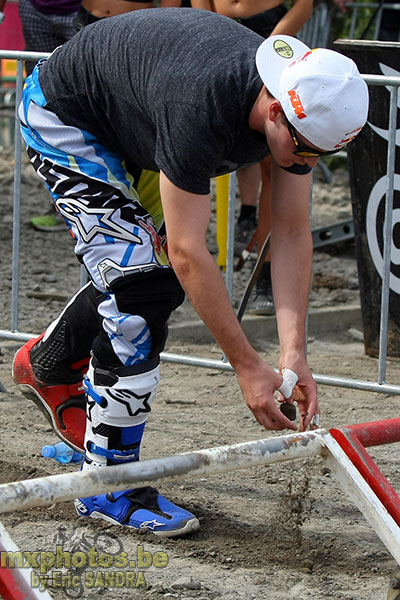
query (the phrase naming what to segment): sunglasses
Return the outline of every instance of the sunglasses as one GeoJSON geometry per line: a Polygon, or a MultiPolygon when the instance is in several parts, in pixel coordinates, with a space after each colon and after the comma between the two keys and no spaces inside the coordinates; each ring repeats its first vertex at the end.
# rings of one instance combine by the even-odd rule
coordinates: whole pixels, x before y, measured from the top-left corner
{"type": "Polygon", "coordinates": [[[288,122],[287,123],[288,130],[293,141],[297,149],[292,153],[298,156],[305,157],[318,157],[331,155],[337,153],[344,148],[340,148],[335,150],[329,151],[319,151],[304,144],[300,142],[296,134],[294,127],[288,122]]]}

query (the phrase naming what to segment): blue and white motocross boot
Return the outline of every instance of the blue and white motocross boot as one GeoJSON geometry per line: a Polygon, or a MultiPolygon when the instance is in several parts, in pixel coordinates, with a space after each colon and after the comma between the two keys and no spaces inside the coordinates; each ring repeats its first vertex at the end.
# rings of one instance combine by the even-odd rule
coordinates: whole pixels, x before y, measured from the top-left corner
{"type": "MultiPolygon", "coordinates": [[[[159,379],[159,366],[149,365],[146,372],[144,363],[137,367],[143,372],[123,377],[112,372],[93,367],[93,358],[83,385],[88,395],[87,408],[87,421],[85,439],[85,459],[82,465],[83,470],[108,467],[114,465],[139,460],[139,451],[147,417],[150,411],[159,379]]],[[[116,525],[124,525],[138,531],[148,530],[158,536],[171,537],[186,535],[199,529],[199,521],[193,514],[169,501],[153,487],[144,487],[126,491],[103,494],[75,500],[75,507],[78,515],[95,518],[99,518],[116,525]]]]}
{"type": "Polygon", "coordinates": [[[75,500],[75,508],[79,515],[102,519],[116,525],[124,525],[130,527],[139,532],[147,530],[160,537],[175,537],[189,534],[199,529],[199,521],[192,513],[172,503],[163,496],[153,487],[145,487],[123,492],[117,492],[85,498],[75,500]]]}

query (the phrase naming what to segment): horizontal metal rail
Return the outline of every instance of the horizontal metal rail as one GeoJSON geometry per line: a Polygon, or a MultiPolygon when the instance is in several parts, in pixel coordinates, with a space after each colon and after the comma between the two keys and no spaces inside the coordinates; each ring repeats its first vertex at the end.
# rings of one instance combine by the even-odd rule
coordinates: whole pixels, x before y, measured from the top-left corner
{"type": "MultiPolygon", "coordinates": [[[[329,386],[339,387],[393,395],[400,395],[400,385],[382,384],[354,379],[323,375],[313,373],[313,377],[316,383],[329,386]]],[[[228,363],[216,360],[188,356],[165,352],[161,354],[161,359],[165,362],[201,367],[218,370],[234,372],[233,367],[228,363]]]]}
{"type": "MultiPolygon", "coordinates": [[[[313,373],[313,377],[317,384],[371,392],[392,395],[400,395],[400,386],[386,383],[381,384],[364,380],[325,375],[321,374],[313,373]]],[[[207,368],[212,370],[228,372],[234,372],[233,367],[227,362],[223,360],[209,359],[196,356],[182,355],[175,353],[161,352],[160,357],[163,362],[203,368],[207,368]]],[[[0,330],[0,338],[24,342],[37,336],[32,334],[14,333],[4,330],[0,330]]]]}
{"type": "Polygon", "coordinates": [[[48,58],[50,54],[49,53],[35,52],[12,50],[0,50],[0,59],[10,59],[18,61],[21,60],[26,61],[24,60],[33,61],[38,61],[43,58],[48,58]]]}

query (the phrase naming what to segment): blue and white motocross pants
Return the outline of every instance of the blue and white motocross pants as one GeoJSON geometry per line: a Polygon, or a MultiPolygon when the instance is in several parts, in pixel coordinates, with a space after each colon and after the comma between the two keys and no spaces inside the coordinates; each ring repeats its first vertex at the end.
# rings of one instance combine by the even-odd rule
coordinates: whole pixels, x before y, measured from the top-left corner
{"type": "Polygon", "coordinates": [[[63,123],[54,113],[46,109],[46,101],[39,83],[40,63],[26,82],[19,111],[21,130],[31,162],[51,193],[56,209],[63,218],[75,242],[75,253],[86,268],[92,282],[75,296],[57,320],[48,328],[44,340],[52,336],[61,320],[67,323],[69,338],[75,340],[76,352],[71,345],[70,364],[82,359],[86,350],[91,352],[92,358],[84,383],[88,398],[86,440],[86,465],[100,466],[137,459],[142,434],[159,380],[159,354],[165,344],[169,314],[183,301],[183,292],[170,265],[164,248],[163,221],[157,173],[139,170],[133,175],[127,171],[123,158],[105,147],[89,132],[63,123]],[[81,343],[79,334],[82,320],[82,328],[87,332],[89,318],[91,332],[81,343]],[[84,303],[89,291],[96,301],[84,303]]]}

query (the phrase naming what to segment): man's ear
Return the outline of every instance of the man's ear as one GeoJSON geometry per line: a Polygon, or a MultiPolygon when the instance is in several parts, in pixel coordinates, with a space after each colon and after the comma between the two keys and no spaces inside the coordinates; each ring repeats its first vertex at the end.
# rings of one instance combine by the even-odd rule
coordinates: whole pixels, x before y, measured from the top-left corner
{"type": "Polygon", "coordinates": [[[269,119],[274,122],[282,118],[282,114],[283,112],[282,107],[279,101],[275,99],[270,103],[269,108],[269,119]]]}

